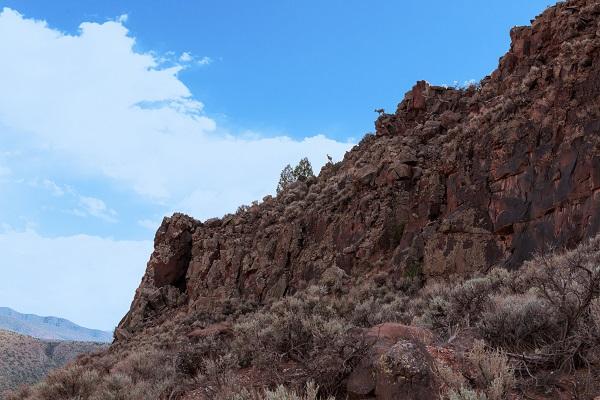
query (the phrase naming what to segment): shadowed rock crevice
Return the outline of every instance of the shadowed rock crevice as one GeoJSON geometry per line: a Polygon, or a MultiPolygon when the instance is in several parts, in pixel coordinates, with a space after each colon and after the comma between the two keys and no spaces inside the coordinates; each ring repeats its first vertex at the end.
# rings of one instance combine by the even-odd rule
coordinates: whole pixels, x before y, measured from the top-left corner
{"type": "Polygon", "coordinates": [[[156,241],[159,245],[155,247],[155,251],[149,264],[152,267],[154,275],[153,279],[155,287],[160,288],[168,285],[173,286],[185,293],[186,287],[186,277],[188,269],[192,256],[192,235],[193,231],[192,224],[186,223],[185,217],[181,216],[180,218],[185,223],[179,223],[176,219],[164,221],[156,236],[156,241]]]}

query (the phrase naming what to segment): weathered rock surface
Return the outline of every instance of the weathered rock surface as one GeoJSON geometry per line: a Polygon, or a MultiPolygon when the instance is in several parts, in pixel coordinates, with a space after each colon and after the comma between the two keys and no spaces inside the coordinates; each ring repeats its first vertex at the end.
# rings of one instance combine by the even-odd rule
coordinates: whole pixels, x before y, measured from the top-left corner
{"type": "Polygon", "coordinates": [[[511,50],[501,58],[498,69],[481,81],[481,86],[459,89],[439,87],[420,81],[408,92],[394,114],[382,114],[376,121],[376,135],[368,135],[337,164],[324,167],[318,178],[297,183],[276,198],[268,197],[245,212],[203,222],[178,214],[164,220],[155,238],[155,249],[131,309],[116,331],[120,340],[142,329],[157,315],[172,312],[189,312],[208,298],[237,297],[260,303],[295,292],[320,279],[323,272],[334,266],[350,277],[365,279],[383,271],[395,275],[422,273],[426,277],[485,270],[496,264],[516,268],[536,251],[551,245],[571,246],[600,231],[600,4],[590,0],[575,0],[552,7],[526,27],[517,27],[511,30],[511,50]]]}
{"type": "Polygon", "coordinates": [[[391,400],[396,399],[415,400],[438,399],[438,392],[432,370],[432,359],[424,345],[431,342],[433,334],[425,329],[394,323],[384,323],[368,330],[366,336],[370,346],[369,352],[352,372],[348,379],[346,389],[350,399],[365,399],[374,398],[382,400],[391,400]]]}

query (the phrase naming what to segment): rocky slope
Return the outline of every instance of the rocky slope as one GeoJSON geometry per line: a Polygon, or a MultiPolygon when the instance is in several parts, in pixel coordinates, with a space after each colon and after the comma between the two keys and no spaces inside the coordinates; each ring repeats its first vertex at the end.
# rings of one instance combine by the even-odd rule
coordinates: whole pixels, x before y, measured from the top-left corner
{"type": "Polygon", "coordinates": [[[526,27],[512,28],[510,51],[500,59],[499,68],[478,85],[466,89],[444,88],[419,81],[405,97],[394,114],[383,114],[376,122],[376,135],[368,135],[346,155],[341,163],[324,167],[318,178],[300,182],[276,198],[268,197],[245,212],[203,222],[178,214],[164,220],[155,237],[155,249],[130,311],[116,330],[119,341],[142,330],[153,317],[172,309],[185,313],[202,306],[208,299],[236,297],[260,303],[302,290],[333,266],[364,280],[383,271],[397,276],[422,274],[426,278],[488,270],[494,264],[516,269],[535,252],[554,246],[572,246],[600,231],[600,28],[600,2],[589,0],[575,0],[552,7],[526,27]]]}
{"type": "MultiPolygon", "coordinates": [[[[106,353],[84,359],[72,368],[61,371],[33,391],[16,394],[15,399],[48,399],[62,397],[145,399],[301,399],[291,394],[271,395],[263,390],[281,384],[297,389],[312,380],[321,386],[319,394],[352,399],[592,399],[600,394],[600,236],[600,87],[600,0],[572,0],[549,8],[528,26],[511,29],[511,50],[500,59],[498,69],[475,86],[463,89],[439,87],[420,81],[407,93],[394,114],[382,114],[376,122],[376,133],[367,136],[338,163],[325,166],[317,177],[293,184],[276,198],[270,197],[236,214],[201,222],[180,213],[164,219],[155,237],[155,247],[131,307],[115,331],[115,341],[106,353]],[[570,252],[547,255],[549,247],[577,248],[570,252]]],[[[311,389],[303,399],[315,400],[316,392],[311,389]]]]}
{"type": "Polygon", "coordinates": [[[6,307],[0,307],[0,329],[10,331],[24,335],[46,340],[65,340],[78,341],[101,342],[108,343],[112,341],[112,333],[103,331],[85,328],[71,322],[65,319],[56,317],[44,317],[31,314],[23,314],[6,307]]]}
{"type": "Polygon", "coordinates": [[[0,330],[0,398],[2,398],[2,393],[10,389],[15,389],[21,385],[32,384],[41,380],[52,370],[64,365],[80,354],[88,353],[105,349],[106,345],[95,343],[71,342],[55,342],[38,340],[32,337],[0,330]]]}

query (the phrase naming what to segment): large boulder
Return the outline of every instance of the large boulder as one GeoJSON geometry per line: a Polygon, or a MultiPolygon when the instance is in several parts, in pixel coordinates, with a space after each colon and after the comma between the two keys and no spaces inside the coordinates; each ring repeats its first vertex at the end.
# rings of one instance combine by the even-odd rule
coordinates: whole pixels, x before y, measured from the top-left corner
{"type": "Polygon", "coordinates": [[[437,399],[437,388],[435,380],[432,374],[432,359],[426,349],[424,342],[430,343],[433,339],[432,333],[424,329],[395,323],[385,323],[367,330],[365,336],[370,346],[368,352],[348,378],[346,388],[349,399],[364,399],[391,400],[395,399],[410,400],[420,400],[437,399]]]}

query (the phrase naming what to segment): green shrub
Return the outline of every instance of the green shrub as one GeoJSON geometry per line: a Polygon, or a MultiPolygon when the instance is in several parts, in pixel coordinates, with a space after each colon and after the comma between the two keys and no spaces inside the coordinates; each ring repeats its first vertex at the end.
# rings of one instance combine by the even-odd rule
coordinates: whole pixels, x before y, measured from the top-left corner
{"type": "Polygon", "coordinates": [[[460,390],[468,384],[464,376],[459,372],[447,365],[443,362],[437,359],[434,359],[433,371],[437,379],[441,385],[440,386],[441,394],[446,396],[450,393],[455,392],[460,390]]]}
{"type": "MultiPolygon", "coordinates": [[[[283,386],[279,386],[273,391],[266,390],[264,400],[318,400],[318,387],[312,382],[308,382],[306,385],[305,395],[301,395],[296,392],[287,389],[283,386]]],[[[334,397],[329,397],[328,400],[334,400],[334,397]]]]}
{"type": "Polygon", "coordinates": [[[457,390],[451,390],[448,395],[448,400],[488,400],[487,396],[483,393],[478,392],[474,390],[462,387],[457,390]]]}
{"type": "Polygon", "coordinates": [[[494,296],[491,300],[486,311],[484,311],[477,326],[485,339],[492,344],[514,350],[521,351],[538,349],[551,343],[560,333],[556,317],[547,301],[529,293],[506,296],[494,296]]]}
{"type": "Polygon", "coordinates": [[[355,305],[350,317],[351,322],[357,326],[366,327],[371,327],[386,322],[408,323],[410,319],[407,307],[410,301],[407,297],[400,294],[397,298],[388,303],[382,303],[380,299],[378,300],[373,297],[367,299],[355,305]]]}
{"type": "MultiPolygon", "coordinates": [[[[318,396],[319,388],[311,380],[305,384],[305,389],[302,394],[282,385],[277,386],[274,390],[266,390],[262,393],[255,391],[251,391],[244,389],[224,395],[219,395],[216,400],[315,400],[324,399],[318,396]]],[[[334,397],[328,397],[327,400],[334,400],[334,397]]]]}
{"type": "Polygon", "coordinates": [[[288,163],[280,173],[280,177],[276,191],[278,195],[282,192],[293,183],[297,181],[304,181],[311,177],[315,177],[312,168],[312,167],[307,157],[300,159],[299,164],[292,168],[288,163]]]}
{"type": "Polygon", "coordinates": [[[417,315],[414,320],[415,324],[431,329],[437,332],[442,332],[447,333],[452,331],[457,321],[453,320],[451,312],[451,304],[448,297],[441,294],[430,297],[424,301],[418,302],[418,304],[422,306],[421,310],[415,312],[417,315]]]}
{"type": "Polygon", "coordinates": [[[423,274],[423,266],[422,261],[412,260],[410,260],[407,264],[406,268],[404,271],[404,277],[407,278],[412,279],[421,278],[423,274]]]}
{"type": "Polygon", "coordinates": [[[300,366],[307,380],[313,380],[327,392],[334,392],[358,359],[365,347],[360,337],[354,331],[354,326],[338,316],[336,310],[325,302],[322,297],[315,294],[304,293],[285,298],[275,303],[264,311],[252,314],[235,325],[234,329],[236,338],[233,344],[234,350],[242,364],[249,362],[267,371],[275,367],[282,361],[289,360],[300,366]]]}
{"type": "Polygon", "coordinates": [[[84,368],[80,366],[70,366],[53,372],[49,374],[45,381],[35,386],[35,390],[42,399],[66,399],[75,398],[88,399],[94,393],[95,389],[100,385],[101,379],[97,371],[84,368]]]}
{"type": "Polygon", "coordinates": [[[549,255],[539,255],[525,265],[518,280],[521,287],[531,287],[534,294],[548,304],[548,312],[556,318],[557,333],[552,341],[539,352],[543,358],[555,368],[572,370],[581,366],[599,365],[600,361],[595,350],[600,344],[600,335],[597,328],[595,316],[597,312],[596,305],[600,295],[600,235],[580,245],[575,250],[549,255]]]}
{"type": "Polygon", "coordinates": [[[131,378],[133,382],[146,381],[167,381],[176,374],[174,358],[172,354],[159,350],[154,349],[142,351],[132,352],[118,362],[111,371],[114,373],[125,375],[131,378]]]}
{"type": "Polygon", "coordinates": [[[499,350],[490,351],[486,350],[484,342],[478,340],[468,354],[468,359],[475,370],[475,381],[477,385],[483,389],[487,396],[487,400],[505,400],[515,384],[514,370],[510,365],[507,356],[499,350]]]}
{"type": "Polygon", "coordinates": [[[100,386],[96,388],[94,395],[90,397],[90,400],[123,400],[142,399],[141,397],[137,397],[131,392],[134,385],[133,381],[129,376],[118,373],[111,374],[105,378],[100,386]]]}
{"type": "Polygon", "coordinates": [[[475,277],[458,284],[449,292],[449,304],[450,302],[449,315],[451,321],[455,324],[463,323],[468,326],[477,321],[484,310],[489,303],[491,295],[497,292],[502,282],[491,274],[485,276],[475,277]]]}

